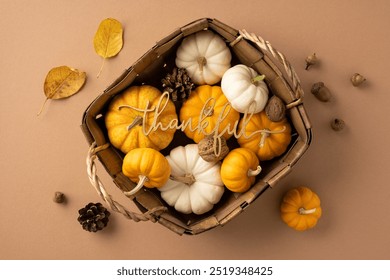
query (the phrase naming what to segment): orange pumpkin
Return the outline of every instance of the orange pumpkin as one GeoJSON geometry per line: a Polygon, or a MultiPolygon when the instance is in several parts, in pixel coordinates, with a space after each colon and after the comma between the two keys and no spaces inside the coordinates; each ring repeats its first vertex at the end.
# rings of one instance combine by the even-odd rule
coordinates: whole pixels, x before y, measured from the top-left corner
{"type": "Polygon", "coordinates": [[[163,97],[162,93],[157,88],[147,85],[140,86],[132,86],[114,98],[109,105],[105,118],[105,124],[107,129],[110,142],[115,147],[126,153],[135,148],[152,148],[156,150],[161,150],[168,146],[173,139],[176,129],[170,127],[164,131],[159,127],[155,130],[150,129],[155,123],[155,119],[156,111],[150,111],[144,114],[144,109],[151,110],[159,106],[159,113],[157,119],[157,123],[161,123],[166,128],[171,121],[177,120],[176,108],[171,100],[166,101],[167,97],[163,97]],[[144,130],[150,133],[145,135],[144,130]],[[166,104],[166,108],[162,107],[166,104]]]}
{"type": "Polygon", "coordinates": [[[306,187],[301,186],[290,190],[284,195],[283,200],[280,207],[281,215],[282,220],[290,227],[294,228],[295,230],[302,231],[312,228],[316,225],[318,220],[322,214],[322,209],[320,205],[320,200],[317,194],[310,189],[306,187]]]}
{"type": "MultiPolygon", "coordinates": [[[[186,136],[192,139],[198,144],[207,135],[212,133],[219,122],[218,131],[219,134],[229,126],[231,131],[234,127],[235,123],[238,122],[240,116],[238,112],[233,109],[222,91],[221,87],[217,86],[202,85],[197,87],[191,94],[182,107],[180,111],[180,120],[183,122],[189,124],[183,129],[186,136]],[[219,120],[221,115],[225,116],[222,121],[219,120]]],[[[232,135],[227,131],[222,135],[225,139],[229,139],[232,135]]]]}
{"type": "Polygon", "coordinates": [[[126,195],[132,195],[139,191],[143,186],[150,188],[157,188],[161,187],[166,183],[169,178],[171,172],[171,168],[166,158],[159,152],[154,149],[150,148],[136,148],[127,153],[123,160],[122,169],[123,174],[129,178],[129,179],[137,184],[134,189],[128,192],[125,192],[126,195]]]}
{"type": "Polygon", "coordinates": [[[262,170],[259,164],[259,160],[254,152],[248,149],[244,148],[236,148],[230,152],[224,159],[221,166],[221,177],[224,184],[230,191],[235,192],[239,192],[241,193],[247,191],[255,181],[255,178],[262,170]]]}
{"type": "Polygon", "coordinates": [[[249,121],[242,119],[239,125],[239,131],[245,128],[244,133],[237,140],[240,146],[251,150],[256,153],[260,161],[270,160],[281,155],[286,151],[291,140],[291,126],[286,118],[278,122],[274,122],[269,119],[264,111],[260,112],[260,113],[252,115],[249,121]]]}

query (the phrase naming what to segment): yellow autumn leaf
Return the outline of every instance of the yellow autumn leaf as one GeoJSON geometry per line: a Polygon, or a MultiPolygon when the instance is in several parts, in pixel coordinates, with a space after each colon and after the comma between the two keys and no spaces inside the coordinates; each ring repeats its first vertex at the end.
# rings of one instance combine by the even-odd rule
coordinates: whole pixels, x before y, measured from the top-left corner
{"type": "Polygon", "coordinates": [[[44,84],[44,93],[46,98],[38,114],[39,115],[42,111],[48,99],[60,99],[72,96],[78,92],[84,84],[86,80],[86,73],[66,66],[60,66],[51,69],[48,73],[45,79],[44,84]]]}
{"type": "Polygon", "coordinates": [[[115,56],[119,53],[122,48],[123,44],[123,31],[121,23],[117,20],[112,18],[107,18],[101,22],[96,33],[94,37],[94,42],[93,40],[95,51],[96,53],[103,58],[103,61],[99,72],[97,76],[98,78],[103,68],[105,59],[115,56]]]}

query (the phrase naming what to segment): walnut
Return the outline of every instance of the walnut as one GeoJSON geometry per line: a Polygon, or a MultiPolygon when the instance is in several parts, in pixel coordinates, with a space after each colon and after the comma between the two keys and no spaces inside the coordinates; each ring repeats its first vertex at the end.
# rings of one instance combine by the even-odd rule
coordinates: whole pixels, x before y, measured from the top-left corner
{"type": "Polygon", "coordinates": [[[223,137],[217,138],[215,139],[213,135],[208,135],[198,143],[198,145],[199,155],[206,161],[210,162],[214,162],[222,160],[229,152],[229,147],[227,146],[226,139],[223,137]]]}
{"type": "Polygon", "coordinates": [[[285,116],[286,110],[286,108],[283,102],[280,98],[276,96],[272,96],[268,101],[268,102],[265,108],[265,112],[267,116],[270,120],[274,122],[278,122],[282,120],[285,116]]]}

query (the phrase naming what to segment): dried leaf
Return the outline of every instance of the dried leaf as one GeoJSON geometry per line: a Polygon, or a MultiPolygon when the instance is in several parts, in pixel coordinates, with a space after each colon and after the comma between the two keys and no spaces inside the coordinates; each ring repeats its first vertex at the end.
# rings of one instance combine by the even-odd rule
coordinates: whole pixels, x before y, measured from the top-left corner
{"type": "Polygon", "coordinates": [[[99,56],[103,57],[103,63],[97,76],[98,78],[103,68],[104,63],[105,59],[115,56],[119,53],[122,48],[123,44],[123,31],[121,23],[115,19],[111,18],[107,18],[101,22],[96,33],[94,37],[94,47],[96,52],[99,56]]]}
{"type": "Polygon", "coordinates": [[[84,84],[86,80],[86,73],[66,66],[60,66],[54,68],[49,71],[46,77],[44,84],[44,91],[46,98],[38,114],[39,115],[42,111],[48,99],[60,99],[72,96],[78,92],[84,84]]]}

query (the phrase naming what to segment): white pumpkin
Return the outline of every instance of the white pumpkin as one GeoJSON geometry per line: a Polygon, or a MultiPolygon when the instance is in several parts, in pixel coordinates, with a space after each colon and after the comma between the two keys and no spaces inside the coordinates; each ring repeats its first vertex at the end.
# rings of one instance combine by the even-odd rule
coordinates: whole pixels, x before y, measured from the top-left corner
{"type": "Polygon", "coordinates": [[[225,190],[220,174],[220,163],[213,163],[203,160],[198,153],[198,145],[194,144],[189,144],[185,146],[179,146],[171,150],[170,155],[166,156],[171,168],[171,175],[166,184],[159,189],[161,196],[169,205],[174,207],[177,211],[186,214],[194,213],[199,215],[210,211],[213,207],[221,198],[225,190]]]}
{"type": "Polygon", "coordinates": [[[194,83],[200,85],[206,84],[211,85],[218,83],[221,79],[226,70],[230,68],[231,56],[230,50],[220,36],[208,30],[204,30],[195,33],[183,39],[183,40],[176,53],[176,63],[177,67],[186,69],[188,74],[194,83]]]}
{"type": "Polygon", "coordinates": [[[232,67],[225,72],[222,78],[221,87],[224,94],[235,110],[241,113],[257,113],[262,111],[265,107],[268,101],[269,91],[267,86],[263,79],[264,79],[264,75],[260,75],[253,69],[243,64],[239,64],[232,67]]]}

